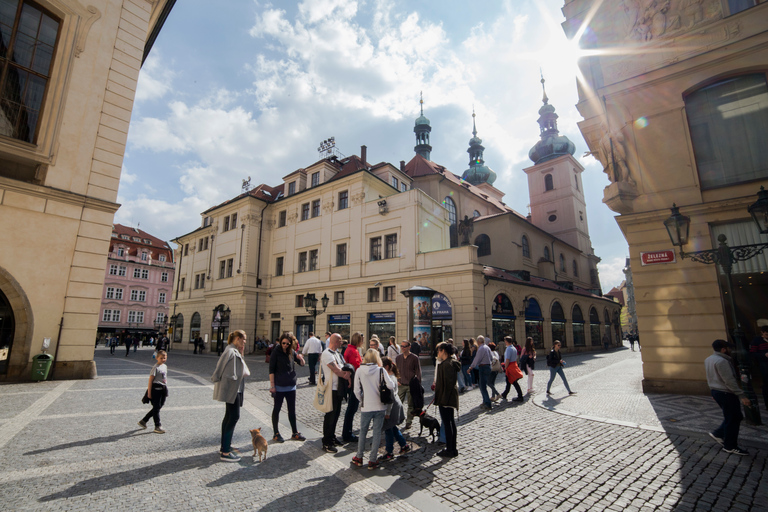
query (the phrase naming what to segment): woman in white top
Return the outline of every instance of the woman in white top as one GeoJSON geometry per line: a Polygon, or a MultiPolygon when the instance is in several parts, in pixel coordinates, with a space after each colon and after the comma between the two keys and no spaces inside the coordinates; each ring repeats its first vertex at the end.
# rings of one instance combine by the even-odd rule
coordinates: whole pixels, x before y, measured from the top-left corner
{"type": "Polygon", "coordinates": [[[363,462],[362,458],[365,446],[365,442],[369,428],[373,429],[371,450],[367,469],[372,470],[377,468],[379,464],[377,460],[381,437],[382,428],[386,413],[386,405],[380,401],[380,383],[384,383],[388,389],[394,392],[394,386],[381,367],[381,359],[377,349],[368,349],[363,358],[363,362],[355,373],[354,384],[354,392],[361,405],[360,409],[361,413],[360,430],[357,455],[352,460],[353,465],[362,466],[363,462]]]}
{"type": "Polygon", "coordinates": [[[389,357],[393,362],[400,353],[399,345],[397,344],[394,336],[390,336],[389,340],[389,344],[387,350],[387,357],[389,357]]]}

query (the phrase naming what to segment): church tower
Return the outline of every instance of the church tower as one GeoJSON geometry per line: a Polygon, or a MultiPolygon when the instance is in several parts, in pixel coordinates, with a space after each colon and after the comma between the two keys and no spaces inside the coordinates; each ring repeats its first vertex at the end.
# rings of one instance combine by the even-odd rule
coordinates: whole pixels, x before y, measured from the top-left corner
{"type": "Polygon", "coordinates": [[[416,145],[413,150],[427,160],[430,160],[431,149],[430,140],[430,136],[431,128],[429,119],[424,116],[423,109],[423,96],[420,97],[420,115],[415,122],[414,131],[416,138],[416,145]]]}
{"type": "Polygon", "coordinates": [[[539,110],[540,139],[529,152],[529,157],[535,164],[523,170],[528,175],[531,221],[534,225],[578,249],[589,258],[590,280],[593,288],[600,288],[596,265],[599,260],[594,254],[589,236],[585,201],[581,176],[584,169],[574,157],[575,145],[565,135],[560,135],[557,126],[557,115],[553,106],[548,103],[545,87],[545,81],[542,75],[543,105],[539,110]]]}
{"type": "Polygon", "coordinates": [[[469,142],[469,148],[466,150],[469,154],[469,168],[462,174],[462,179],[474,185],[478,186],[484,183],[492,186],[497,177],[495,172],[485,165],[483,157],[484,147],[481,139],[477,136],[477,132],[475,119],[476,115],[473,108],[473,126],[472,137],[469,142]]]}

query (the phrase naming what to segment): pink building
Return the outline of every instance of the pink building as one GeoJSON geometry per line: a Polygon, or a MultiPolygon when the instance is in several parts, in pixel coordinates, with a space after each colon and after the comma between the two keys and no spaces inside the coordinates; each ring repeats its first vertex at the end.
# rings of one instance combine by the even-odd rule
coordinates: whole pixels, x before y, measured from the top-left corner
{"type": "Polygon", "coordinates": [[[169,316],[168,305],[170,301],[175,268],[173,252],[167,243],[137,228],[132,228],[114,223],[103,291],[98,334],[100,340],[115,335],[122,340],[128,333],[144,340],[166,329],[169,316]]]}

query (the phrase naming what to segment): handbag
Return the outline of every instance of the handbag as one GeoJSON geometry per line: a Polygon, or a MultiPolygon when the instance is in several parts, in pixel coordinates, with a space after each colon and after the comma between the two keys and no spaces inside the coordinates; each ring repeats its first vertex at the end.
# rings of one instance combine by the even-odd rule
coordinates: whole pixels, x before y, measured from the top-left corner
{"type": "Polygon", "coordinates": [[[383,368],[380,371],[380,379],[379,388],[380,400],[382,404],[393,404],[393,394],[391,389],[387,387],[387,386],[384,380],[383,368]]]}
{"type": "Polygon", "coordinates": [[[501,372],[502,370],[501,364],[498,358],[498,356],[492,358],[491,371],[494,372],[501,372]]]}
{"type": "Polygon", "coordinates": [[[332,378],[326,381],[322,370],[318,370],[318,374],[316,390],[313,406],[319,411],[323,413],[327,413],[333,411],[332,390],[332,378]]]}

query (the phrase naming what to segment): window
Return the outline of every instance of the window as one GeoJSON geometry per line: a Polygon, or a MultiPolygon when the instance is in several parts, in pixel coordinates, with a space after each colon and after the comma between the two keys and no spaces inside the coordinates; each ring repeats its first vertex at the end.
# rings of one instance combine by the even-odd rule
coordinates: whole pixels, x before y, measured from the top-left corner
{"type": "Polygon", "coordinates": [[[295,300],[295,307],[299,308],[304,307],[304,296],[302,295],[296,295],[295,300]]]}
{"type": "Polygon", "coordinates": [[[491,241],[489,236],[485,234],[481,234],[476,237],[474,241],[474,245],[478,247],[477,253],[478,257],[487,256],[491,254],[491,241]]]}
{"type": "Polygon", "coordinates": [[[309,253],[309,269],[310,271],[317,270],[318,268],[318,250],[316,249],[314,250],[310,250],[309,253]]]}
{"type": "Polygon", "coordinates": [[[166,293],[164,292],[159,292],[158,299],[158,303],[160,303],[162,304],[166,302],[166,293]]]}
{"type": "Polygon", "coordinates": [[[147,280],[148,278],[149,280],[149,270],[147,269],[142,269],[141,272],[141,279],[147,280]]]}
{"type": "Polygon", "coordinates": [[[334,293],[334,305],[344,305],[344,298],[345,292],[343,291],[337,291],[335,292],[334,293]]]}
{"type": "Polygon", "coordinates": [[[579,274],[578,269],[578,265],[576,260],[574,259],[572,263],[573,273],[574,277],[578,277],[579,274]]]}
{"type": "Polygon", "coordinates": [[[303,203],[301,207],[301,221],[303,221],[308,220],[309,216],[310,208],[310,203],[303,203]]]}
{"type": "Polygon", "coordinates": [[[311,215],[312,218],[318,217],[320,214],[320,201],[319,199],[312,202],[312,206],[311,215]]]}
{"type": "Polygon", "coordinates": [[[407,185],[407,183],[403,182],[401,182],[401,190],[402,192],[406,192],[408,190],[407,185]]]}
{"type": "Polygon", "coordinates": [[[118,248],[117,250],[117,254],[119,257],[123,257],[125,254],[125,249],[123,248],[118,248]]]}
{"type": "Polygon", "coordinates": [[[131,290],[130,300],[133,301],[140,301],[142,302],[146,301],[146,291],[140,290],[131,290]]]}
{"type": "Polygon", "coordinates": [[[128,323],[140,323],[138,324],[144,323],[144,312],[140,311],[129,311],[128,314],[128,323]]]}
{"type": "Polygon", "coordinates": [[[59,30],[59,21],[49,15],[33,4],[26,2],[3,2],[0,11],[0,33],[2,33],[2,43],[0,53],[0,86],[3,117],[2,134],[28,143],[36,143],[38,121],[41,116],[55,47],[59,30]]]}
{"type": "Polygon", "coordinates": [[[114,299],[114,294],[115,288],[113,287],[107,287],[106,292],[106,298],[109,299],[114,299]]]}
{"type": "Polygon", "coordinates": [[[147,261],[148,259],[148,255],[147,251],[142,251],[141,254],[141,260],[143,261],[147,261]]]}
{"type": "Polygon", "coordinates": [[[165,262],[166,260],[166,256],[164,255],[160,255],[158,259],[160,260],[158,261],[165,262]]]}
{"type": "Polygon", "coordinates": [[[319,172],[316,172],[311,175],[311,187],[315,187],[319,185],[319,172]]]}
{"type": "Polygon", "coordinates": [[[385,257],[389,259],[390,258],[394,258],[398,257],[397,250],[397,234],[391,234],[385,236],[385,240],[386,252],[385,257]]]}
{"type": "Polygon", "coordinates": [[[161,275],[161,282],[168,282],[168,278],[169,276],[168,272],[162,272],[161,275]]]}
{"type": "Polygon", "coordinates": [[[553,178],[554,177],[550,174],[546,174],[548,175],[545,175],[545,191],[549,191],[554,189],[553,178]]]}
{"type": "Polygon", "coordinates": [[[223,279],[225,277],[226,269],[226,260],[221,260],[220,262],[219,275],[219,279],[223,279]]]}
{"type": "Polygon", "coordinates": [[[119,288],[111,287],[107,287],[106,298],[110,299],[121,300],[122,300],[123,296],[123,289],[119,288]]]}
{"type": "Polygon", "coordinates": [[[227,260],[227,266],[226,277],[228,278],[233,276],[233,262],[234,260],[235,259],[231,258],[227,260]]]}
{"type": "Polygon", "coordinates": [[[474,210],[473,213],[473,218],[476,218],[481,216],[481,214],[478,210],[474,210]]]}
{"type": "Polygon", "coordinates": [[[199,289],[204,288],[206,275],[205,273],[200,273],[195,276],[195,289],[199,289]]]}
{"type": "Polygon", "coordinates": [[[543,257],[545,261],[551,261],[550,255],[550,251],[548,246],[545,246],[544,249],[543,253],[543,257]]]}
{"type": "Polygon", "coordinates": [[[556,221],[557,220],[557,216],[554,214],[552,214],[548,216],[548,221],[551,223],[556,221]]]}
{"type": "Polygon", "coordinates": [[[299,255],[298,268],[298,272],[305,272],[307,269],[307,252],[300,252],[299,255]]]}
{"type": "Polygon", "coordinates": [[[159,323],[165,323],[166,317],[165,313],[161,312],[158,312],[156,315],[156,321],[159,323]]]}
{"type": "Polygon", "coordinates": [[[141,274],[141,269],[137,268],[135,268],[133,274],[133,278],[137,278],[136,279],[140,278],[141,274]]]}
{"type": "Polygon", "coordinates": [[[188,256],[189,245],[187,242],[184,247],[184,256],[188,256]]]}
{"type": "Polygon", "coordinates": [[[381,237],[375,237],[370,240],[370,261],[376,261],[382,259],[382,254],[381,237]]]}
{"type": "Polygon", "coordinates": [[[235,213],[231,215],[230,229],[235,229],[237,226],[237,217],[238,217],[237,213],[235,213]]]}
{"type": "Polygon", "coordinates": [[[379,302],[379,288],[369,288],[368,291],[368,302],[379,302]]]}
{"type": "Polygon", "coordinates": [[[398,178],[393,176],[391,179],[392,179],[392,186],[396,189],[400,188],[399,187],[399,182],[398,178]]]}
{"type": "Polygon", "coordinates": [[[728,6],[729,14],[732,15],[755,6],[756,4],[755,0],[728,0],[728,6]]]}
{"type": "Polygon", "coordinates": [[[279,212],[278,217],[278,227],[284,227],[286,224],[286,211],[284,210],[279,212]]]}
{"type": "Polygon", "coordinates": [[[127,235],[121,235],[121,238],[125,240],[130,240],[130,237],[127,235]]]}
{"type": "Polygon", "coordinates": [[[561,253],[559,257],[560,269],[561,272],[566,272],[566,266],[564,254],[561,253]]]}
{"type": "Polygon", "coordinates": [[[195,278],[194,289],[199,289],[200,287],[200,285],[199,281],[200,275],[198,274],[199,275],[195,275],[195,278]]]}
{"type": "Polygon", "coordinates": [[[702,189],[706,189],[749,181],[768,177],[768,146],[764,142],[764,134],[768,132],[768,89],[765,73],[733,77],[697,90],[685,98],[685,108],[690,128],[692,146],[702,189]]]}
{"type": "Polygon", "coordinates": [[[343,266],[347,264],[347,247],[346,243],[342,244],[338,244],[336,247],[336,266],[343,266]]]}
{"type": "Polygon", "coordinates": [[[578,192],[579,190],[579,184],[578,175],[576,175],[574,176],[575,180],[575,188],[578,192]]]}
{"type": "Polygon", "coordinates": [[[109,274],[112,275],[117,275],[118,273],[118,265],[112,264],[110,267],[109,274]]]}
{"type": "Polygon", "coordinates": [[[229,216],[225,216],[223,222],[223,231],[228,231],[230,228],[230,218],[229,216]]]}
{"type": "Polygon", "coordinates": [[[458,247],[457,217],[456,208],[454,201],[448,196],[446,196],[443,203],[444,207],[448,210],[449,216],[450,232],[450,247],[458,247]]]}
{"type": "Polygon", "coordinates": [[[288,195],[290,196],[295,194],[296,192],[296,182],[294,181],[295,182],[290,182],[288,185],[288,195]]]}
{"type": "Polygon", "coordinates": [[[276,262],[275,273],[276,276],[282,276],[284,271],[283,269],[284,263],[284,258],[285,257],[281,256],[276,258],[276,262]]]}
{"type": "Polygon", "coordinates": [[[127,274],[127,267],[125,266],[120,266],[118,270],[118,276],[126,276],[127,274]]]}
{"type": "Polygon", "coordinates": [[[199,251],[203,251],[208,249],[208,239],[209,238],[205,237],[199,240],[199,251]]]}
{"type": "Polygon", "coordinates": [[[141,239],[138,237],[132,237],[132,240],[136,242],[141,242],[141,239]]]}
{"type": "Polygon", "coordinates": [[[339,192],[338,209],[340,210],[347,209],[348,207],[348,191],[341,191],[343,192],[339,192]]]}
{"type": "Polygon", "coordinates": [[[120,322],[121,310],[115,310],[105,309],[103,313],[102,321],[107,322],[120,322]]]}
{"type": "Polygon", "coordinates": [[[185,289],[185,277],[182,277],[180,280],[180,291],[184,291],[185,289]]]}
{"type": "Polygon", "coordinates": [[[523,257],[528,258],[530,258],[530,248],[529,241],[527,237],[528,236],[523,235],[521,241],[523,257]]]}
{"type": "Polygon", "coordinates": [[[394,286],[386,286],[388,287],[384,287],[383,300],[384,301],[395,301],[395,293],[396,287],[394,286]]]}

